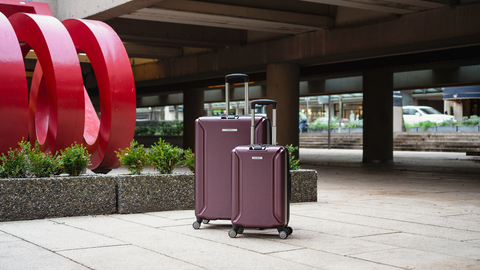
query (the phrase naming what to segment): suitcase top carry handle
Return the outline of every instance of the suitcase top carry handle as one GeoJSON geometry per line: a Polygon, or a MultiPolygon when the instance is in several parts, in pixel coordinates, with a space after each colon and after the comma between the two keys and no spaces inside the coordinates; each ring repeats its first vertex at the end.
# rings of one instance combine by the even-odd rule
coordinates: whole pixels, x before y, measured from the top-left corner
{"type": "Polygon", "coordinates": [[[273,109],[276,109],[277,103],[276,101],[272,100],[264,99],[260,99],[262,100],[255,100],[250,103],[250,106],[252,110],[255,108],[255,105],[273,105],[273,109]]]}
{"type": "Polygon", "coordinates": [[[248,85],[249,87],[249,76],[245,74],[236,73],[234,74],[230,74],[225,76],[225,87],[226,107],[226,114],[228,117],[229,113],[229,101],[230,103],[229,94],[229,80],[232,79],[237,78],[241,78],[244,80],[245,84],[245,115],[249,115],[249,110],[248,103],[249,95],[248,97],[249,90],[248,85]]]}
{"type": "Polygon", "coordinates": [[[228,83],[230,79],[239,78],[245,79],[244,80],[245,82],[249,82],[249,76],[245,74],[237,73],[233,74],[229,74],[225,76],[225,82],[228,83]]]}
{"type": "Polygon", "coordinates": [[[251,145],[254,145],[255,141],[255,106],[256,104],[263,105],[273,105],[272,118],[272,145],[276,145],[276,115],[276,110],[277,102],[273,100],[263,99],[259,99],[261,100],[255,100],[250,103],[251,113],[252,111],[251,132],[251,145]]]}

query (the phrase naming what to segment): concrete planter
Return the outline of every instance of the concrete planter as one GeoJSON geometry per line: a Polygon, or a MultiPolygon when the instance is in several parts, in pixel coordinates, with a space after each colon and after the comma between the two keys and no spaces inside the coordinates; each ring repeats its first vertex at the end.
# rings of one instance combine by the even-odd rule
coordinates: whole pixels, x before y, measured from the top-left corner
{"type": "Polygon", "coordinates": [[[457,132],[457,126],[437,126],[437,132],[457,132]]]}
{"type": "Polygon", "coordinates": [[[158,211],[194,209],[194,174],[173,174],[167,175],[163,174],[152,174],[150,175],[121,175],[117,176],[118,200],[118,213],[122,214],[131,213],[153,212],[158,211]]]}
{"type": "MultiPolygon", "coordinates": [[[[174,210],[194,209],[194,174],[176,174],[170,175],[148,174],[140,175],[84,175],[76,177],[37,178],[17,179],[0,179],[0,221],[26,220],[56,217],[113,214],[135,213],[174,210]]],[[[313,170],[296,170],[291,172],[292,176],[292,195],[291,202],[306,202],[317,201],[317,172],[313,170]]]]}
{"type": "Polygon", "coordinates": [[[39,219],[43,218],[54,217],[111,214],[116,213],[116,184],[114,176],[98,175],[85,175],[76,177],[35,178],[17,179],[0,179],[0,221],[39,219]]]}
{"type": "Polygon", "coordinates": [[[324,129],[310,129],[309,128],[308,133],[328,133],[328,130],[324,129]]]}
{"type": "Polygon", "coordinates": [[[477,125],[475,126],[460,126],[456,127],[458,128],[458,132],[479,132],[479,126],[477,125]]]}
{"type": "Polygon", "coordinates": [[[291,191],[292,195],[291,199],[291,203],[304,202],[317,202],[317,171],[313,170],[301,169],[299,170],[295,170],[291,171],[291,178],[292,182],[291,191]]]}

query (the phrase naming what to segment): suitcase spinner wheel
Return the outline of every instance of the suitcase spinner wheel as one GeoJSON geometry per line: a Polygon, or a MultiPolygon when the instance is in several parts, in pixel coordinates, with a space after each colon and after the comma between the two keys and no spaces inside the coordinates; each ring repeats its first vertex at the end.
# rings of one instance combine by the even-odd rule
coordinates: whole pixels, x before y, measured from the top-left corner
{"type": "MultiPolygon", "coordinates": [[[[278,232],[279,232],[279,236],[281,239],[285,239],[294,232],[292,228],[287,226],[281,229],[282,228],[277,228],[278,232]]],[[[239,228],[233,228],[230,230],[229,230],[228,234],[230,238],[234,238],[238,235],[236,234],[241,234],[244,232],[244,228],[241,226],[237,227],[239,228]]]]}

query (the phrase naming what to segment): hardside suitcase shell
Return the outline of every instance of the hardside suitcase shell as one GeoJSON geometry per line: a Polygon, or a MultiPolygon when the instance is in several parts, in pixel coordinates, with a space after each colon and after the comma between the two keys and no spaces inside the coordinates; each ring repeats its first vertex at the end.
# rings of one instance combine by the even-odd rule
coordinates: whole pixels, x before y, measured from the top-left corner
{"type": "MultiPolygon", "coordinates": [[[[243,233],[243,228],[277,228],[280,238],[285,239],[293,232],[292,228],[288,227],[290,211],[289,205],[291,193],[291,183],[289,167],[289,157],[288,150],[282,146],[258,144],[239,146],[232,150],[232,216],[231,221],[234,227],[229,232],[229,237],[236,237],[237,233],[243,233]]],[[[276,139],[276,102],[269,100],[258,100],[251,103],[252,108],[257,104],[274,104],[272,121],[273,123],[273,139],[274,143],[276,139]]],[[[252,133],[252,140],[256,134],[252,133]]]]}
{"type": "MultiPolygon", "coordinates": [[[[192,224],[195,229],[199,229],[202,222],[206,224],[211,220],[223,219],[227,220],[231,220],[231,152],[236,146],[249,143],[251,134],[251,116],[214,116],[212,117],[201,117],[196,120],[195,125],[195,208],[196,221],[192,224]]],[[[266,117],[255,117],[255,130],[258,143],[271,143],[271,125],[270,120],[266,117]]],[[[229,105],[228,94],[229,90],[228,84],[230,79],[237,77],[245,78],[245,109],[248,114],[248,76],[243,74],[231,74],[226,76],[226,80],[227,112],[229,105]]]]}

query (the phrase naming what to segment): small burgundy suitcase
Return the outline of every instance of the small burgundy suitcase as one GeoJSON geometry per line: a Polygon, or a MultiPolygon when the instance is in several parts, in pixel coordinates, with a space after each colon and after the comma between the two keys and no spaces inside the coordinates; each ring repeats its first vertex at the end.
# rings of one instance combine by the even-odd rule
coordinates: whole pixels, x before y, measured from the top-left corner
{"type": "MultiPolygon", "coordinates": [[[[211,220],[215,220],[219,219],[230,220],[231,216],[231,152],[236,146],[250,143],[250,128],[252,116],[226,116],[210,116],[198,118],[195,122],[195,208],[196,221],[192,224],[195,229],[199,229],[202,223],[206,224],[211,220]]],[[[271,125],[270,120],[266,117],[255,117],[254,125],[258,143],[271,143],[271,125]]],[[[226,107],[228,112],[229,106],[229,80],[236,78],[241,78],[245,80],[245,113],[248,114],[248,75],[242,74],[230,74],[225,77],[226,99],[226,107]]]]}
{"type": "MultiPolygon", "coordinates": [[[[228,232],[229,236],[233,238],[237,236],[237,233],[243,233],[244,228],[276,228],[281,239],[287,238],[293,231],[292,227],[288,227],[289,217],[289,205],[291,193],[291,185],[289,165],[289,156],[288,151],[285,147],[281,146],[261,144],[254,144],[254,110],[252,109],[251,145],[239,146],[232,150],[232,216],[231,221],[234,227],[228,232]]],[[[251,108],[255,108],[255,104],[268,105],[273,104],[272,131],[272,141],[276,143],[276,102],[272,100],[257,100],[251,102],[251,108]]]]}

